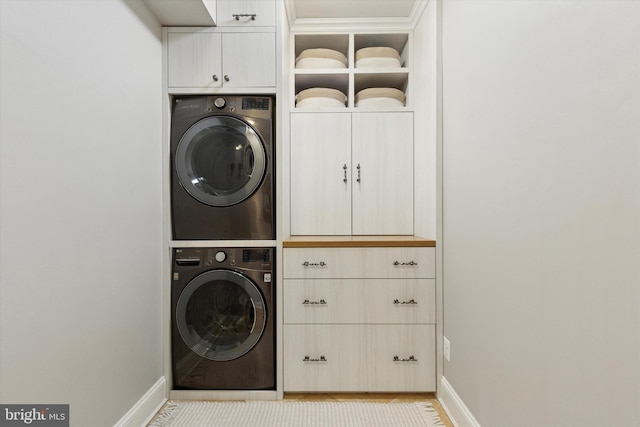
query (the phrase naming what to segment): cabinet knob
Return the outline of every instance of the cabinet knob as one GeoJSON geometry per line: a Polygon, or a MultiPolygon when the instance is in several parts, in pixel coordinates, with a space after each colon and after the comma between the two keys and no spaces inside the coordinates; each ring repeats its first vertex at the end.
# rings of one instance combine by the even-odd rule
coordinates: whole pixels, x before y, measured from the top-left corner
{"type": "Polygon", "coordinates": [[[224,80],[225,82],[229,82],[230,80],[229,76],[228,75],[224,75],[224,80]]]}
{"type": "Polygon", "coordinates": [[[214,74],[212,77],[212,79],[215,83],[216,82],[219,80],[218,76],[214,74]]]}

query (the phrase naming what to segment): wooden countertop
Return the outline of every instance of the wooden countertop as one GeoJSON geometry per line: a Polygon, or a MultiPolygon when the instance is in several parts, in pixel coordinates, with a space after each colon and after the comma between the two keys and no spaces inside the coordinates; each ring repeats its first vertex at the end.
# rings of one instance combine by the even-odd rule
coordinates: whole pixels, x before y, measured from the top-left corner
{"type": "Polygon", "coordinates": [[[309,248],[318,247],[436,247],[436,241],[414,236],[292,236],[283,241],[283,248],[301,248],[305,247],[309,248]]]}

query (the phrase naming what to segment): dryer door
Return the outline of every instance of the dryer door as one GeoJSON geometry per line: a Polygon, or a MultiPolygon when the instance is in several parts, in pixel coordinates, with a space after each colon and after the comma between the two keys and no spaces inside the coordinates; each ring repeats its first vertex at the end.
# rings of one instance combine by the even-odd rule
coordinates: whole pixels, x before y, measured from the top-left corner
{"type": "Polygon", "coordinates": [[[260,291],[248,277],[234,271],[221,269],[208,271],[196,277],[188,283],[178,299],[176,310],[176,321],[179,332],[183,340],[193,351],[201,356],[214,361],[229,361],[240,357],[252,349],[260,339],[266,324],[266,315],[265,302],[260,291]]]}
{"type": "Polygon", "coordinates": [[[256,131],[247,123],[235,117],[222,115],[204,118],[189,128],[182,137],[177,147],[175,158],[175,168],[181,184],[190,195],[200,202],[212,206],[229,206],[239,203],[249,197],[259,186],[265,174],[267,161],[263,142],[256,131]]]}

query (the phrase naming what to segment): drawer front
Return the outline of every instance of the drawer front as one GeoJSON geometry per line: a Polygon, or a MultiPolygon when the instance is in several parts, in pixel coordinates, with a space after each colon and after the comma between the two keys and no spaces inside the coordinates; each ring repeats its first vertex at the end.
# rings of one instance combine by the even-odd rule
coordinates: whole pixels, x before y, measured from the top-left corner
{"type": "Polygon", "coordinates": [[[435,279],[285,279],[284,284],[284,322],[295,324],[325,324],[334,323],[435,324],[435,279]]]}
{"type": "Polygon", "coordinates": [[[435,358],[435,325],[284,325],[284,392],[420,392],[434,391],[436,387],[435,358]]]}
{"type": "Polygon", "coordinates": [[[285,248],[283,261],[284,265],[284,278],[435,278],[435,248],[394,247],[392,248],[285,248]]]}

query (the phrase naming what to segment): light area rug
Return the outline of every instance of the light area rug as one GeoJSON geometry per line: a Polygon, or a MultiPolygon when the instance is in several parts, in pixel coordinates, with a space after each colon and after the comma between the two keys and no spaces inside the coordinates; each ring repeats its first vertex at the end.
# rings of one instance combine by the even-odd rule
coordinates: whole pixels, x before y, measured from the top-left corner
{"type": "Polygon", "coordinates": [[[427,402],[376,403],[372,402],[302,402],[280,401],[233,401],[229,402],[193,401],[170,401],[148,426],[153,427],[431,427],[444,426],[435,409],[427,402]]]}

